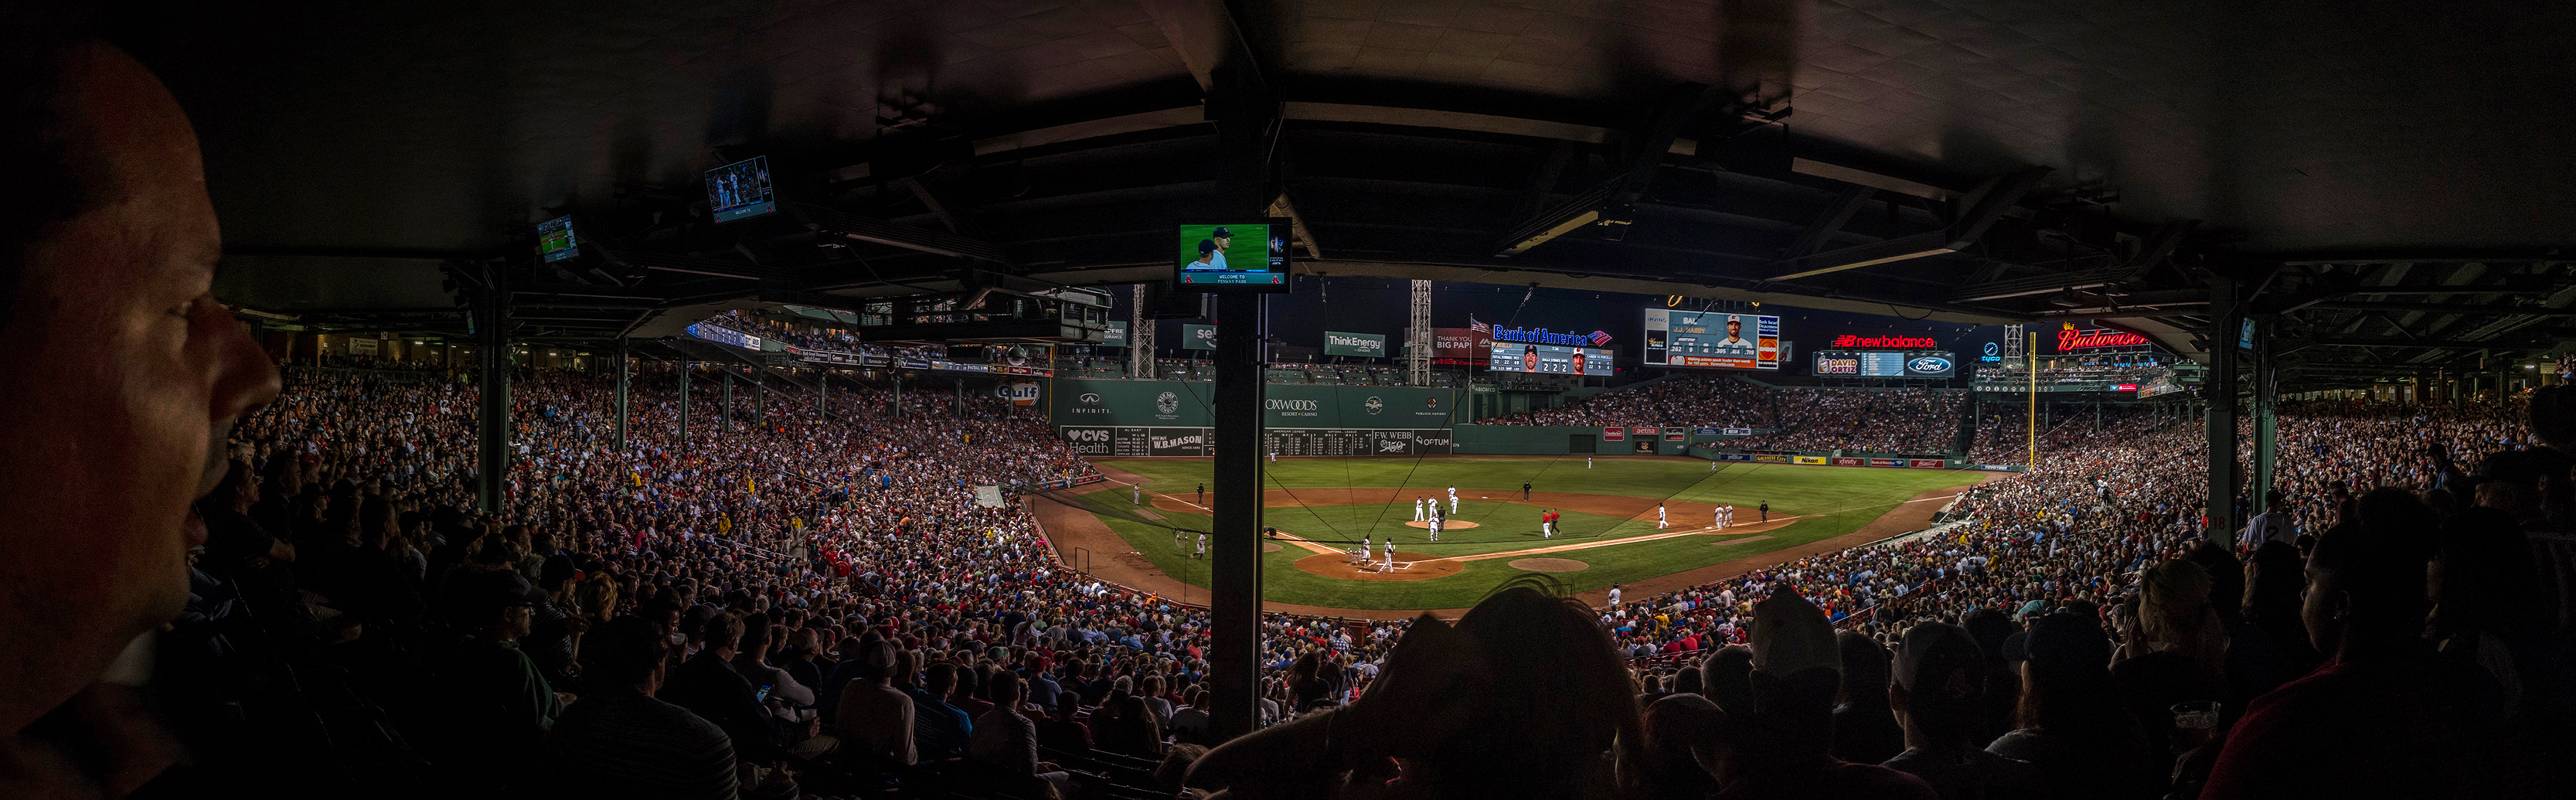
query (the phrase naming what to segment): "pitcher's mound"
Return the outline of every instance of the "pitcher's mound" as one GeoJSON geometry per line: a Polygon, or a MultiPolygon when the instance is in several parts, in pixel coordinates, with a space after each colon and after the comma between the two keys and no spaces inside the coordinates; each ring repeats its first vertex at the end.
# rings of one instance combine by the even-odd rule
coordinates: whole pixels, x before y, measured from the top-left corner
{"type": "Polygon", "coordinates": [[[1522,558],[1507,562],[1507,566],[1518,569],[1536,572],[1570,572],[1586,569],[1589,565],[1585,562],[1569,559],[1568,558],[1522,558]]]}
{"type": "Polygon", "coordinates": [[[1395,558],[1398,564],[1410,565],[1395,572],[1377,572],[1374,565],[1383,562],[1382,552],[1366,569],[1348,563],[1346,556],[1339,553],[1322,553],[1299,559],[1295,564],[1301,571],[1332,578],[1369,581],[1405,581],[1431,579],[1460,573],[1463,569],[1462,562],[1411,552],[1399,551],[1395,558]]]}
{"type": "Polygon", "coordinates": [[[1283,549],[1283,546],[1275,542],[1263,542],[1261,551],[1266,553],[1271,552],[1277,552],[1283,549]]]}
{"type": "MultiPolygon", "coordinates": [[[[1449,531],[1469,529],[1480,527],[1479,523],[1461,520],[1448,520],[1443,522],[1443,531],[1449,531]]],[[[1429,525],[1428,521],[1413,521],[1405,523],[1407,526],[1419,529],[1428,529],[1429,525]]]]}

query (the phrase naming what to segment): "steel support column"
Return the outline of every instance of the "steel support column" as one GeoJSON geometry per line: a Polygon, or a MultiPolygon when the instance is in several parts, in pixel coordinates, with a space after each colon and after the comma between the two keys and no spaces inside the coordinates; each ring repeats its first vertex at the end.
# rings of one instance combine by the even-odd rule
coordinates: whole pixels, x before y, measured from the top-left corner
{"type": "Polygon", "coordinates": [[[498,276],[487,269],[479,300],[478,316],[481,320],[479,349],[481,374],[480,403],[478,418],[478,507],[487,514],[498,514],[503,510],[505,481],[510,462],[511,414],[510,386],[512,366],[507,333],[508,293],[497,282],[498,276]]]}
{"type": "Polygon", "coordinates": [[[2238,381],[2236,343],[2242,312],[2236,300],[2236,283],[2229,277],[2214,274],[2210,277],[2211,307],[2211,326],[2205,333],[2211,360],[2208,379],[2205,384],[2208,493],[2205,503],[2207,526],[2204,536],[2232,548],[2236,532],[2234,503],[2237,492],[2236,434],[2238,381]]]}
{"type": "MultiPolygon", "coordinates": [[[[1264,424],[1263,400],[1265,321],[1263,296],[1227,293],[1218,298],[1216,371],[1212,414],[1215,420],[1213,526],[1210,578],[1211,647],[1209,651],[1212,709],[1210,727],[1215,740],[1222,741],[1253,732],[1257,725],[1260,655],[1262,485],[1264,469],[1260,454],[1264,424]]],[[[1280,104],[1239,42],[1229,60],[1212,70],[1206,109],[1217,130],[1217,196],[1209,210],[1227,218],[1258,219],[1266,216],[1275,192],[1269,185],[1269,163],[1280,117],[1280,104]]]]}
{"type": "Polygon", "coordinates": [[[689,405],[691,366],[685,359],[677,363],[679,396],[678,411],[678,442],[684,450],[689,442],[689,405]]]}
{"type": "Polygon", "coordinates": [[[2253,362],[2252,410],[2254,418],[2253,480],[2245,494],[2252,513],[2260,513],[2264,508],[2265,498],[2278,487],[2274,476],[2277,457],[2277,373],[2269,341],[2272,332],[2269,320],[2259,320],[2255,332],[2253,362]]]}
{"type": "Polygon", "coordinates": [[[731,415],[734,379],[731,365],[726,365],[723,372],[721,402],[720,406],[721,420],[720,432],[727,437],[734,432],[734,420],[731,415]]]}
{"type": "Polygon", "coordinates": [[[616,362],[615,403],[615,447],[621,454],[628,450],[628,429],[630,413],[629,398],[631,376],[629,364],[628,341],[625,337],[619,337],[615,353],[616,362]]]}

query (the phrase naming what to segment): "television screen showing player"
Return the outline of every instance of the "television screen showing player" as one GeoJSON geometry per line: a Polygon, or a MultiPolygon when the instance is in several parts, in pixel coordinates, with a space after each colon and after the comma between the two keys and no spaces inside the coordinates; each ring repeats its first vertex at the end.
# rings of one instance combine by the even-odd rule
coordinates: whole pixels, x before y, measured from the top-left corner
{"type": "Polygon", "coordinates": [[[1177,227],[1175,288],[1186,291],[1217,292],[1288,292],[1289,235],[1290,227],[1285,218],[1239,222],[1181,224],[1177,227]]]}
{"type": "Polygon", "coordinates": [[[1592,376],[1607,376],[1613,373],[1611,351],[1604,349],[1500,341],[1492,344],[1489,366],[1492,371],[1549,374],[1576,374],[1592,376]]]}
{"type": "Polygon", "coordinates": [[[542,260],[549,263],[574,258],[579,255],[578,244],[569,216],[563,216],[541,223],[538,228],[540,253],[542,260]]]}
{"type": "Polygon", "coordinates": [[[705,172],[713,220],[722,223],[770,213],[777,209],[767,159],[762,156],[722,166],[705,172]]]}
{"type": "Polygon", "coordinates": [[[1687,311],[1652,308],[1646,310],[1643,365],[1654,366],[1779,370],[1779,318],[1775,316],[1727,312],[1687,311]]]}

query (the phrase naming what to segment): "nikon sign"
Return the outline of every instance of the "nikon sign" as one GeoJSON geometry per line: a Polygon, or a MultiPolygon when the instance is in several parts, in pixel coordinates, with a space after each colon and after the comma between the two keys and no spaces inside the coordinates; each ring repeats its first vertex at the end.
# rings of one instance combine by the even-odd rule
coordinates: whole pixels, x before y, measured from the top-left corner
{"type": "Polygon", "coordinates": [[[1324,340],[1323,353],[1327,355],[1381,358],[1387,355],[1385,335],[1326,331],[1324,340]]]}

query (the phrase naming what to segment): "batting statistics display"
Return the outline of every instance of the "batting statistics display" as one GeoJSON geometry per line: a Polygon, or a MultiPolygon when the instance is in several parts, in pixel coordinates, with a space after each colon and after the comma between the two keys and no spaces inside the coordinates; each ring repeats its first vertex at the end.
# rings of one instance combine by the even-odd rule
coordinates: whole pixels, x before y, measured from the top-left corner
{"type": "Polygon", "coordinates": [[[1645,312],[1644,366],[1659,366],[1773,370],[1779,369],[1779,317],[1725,312],[1704,312],[1649,308],[1645,312]]]}

